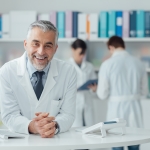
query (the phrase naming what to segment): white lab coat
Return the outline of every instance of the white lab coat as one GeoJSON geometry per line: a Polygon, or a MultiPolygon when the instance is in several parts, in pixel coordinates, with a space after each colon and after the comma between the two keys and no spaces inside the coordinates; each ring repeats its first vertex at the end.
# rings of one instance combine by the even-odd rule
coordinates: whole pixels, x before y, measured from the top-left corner
{"type": "Polygon", "coordinates": [[[111,58],[107,60],[101,65],[99,73],[99,81],[98,85],[97,94],[98,95],[100,99],[108,99],[108,107],[107,120],[109,120],[113,119],[117,117],[125,119],[127,122],[127,126],[134,127],[141,127],[143,126],[141,105],[139,100],[147,95],[148,91],[148,83],[147,78],[146,71],[141,62],[136,58],[130,55],[128,52],[124,51],[116,51],[112,56],[111,58]]]}
{"type": "MultiPolygon", "coordinates": [[[[94,118],[93,111],[93,99],[94,93],[88,90],[89,91],[79,91],[77,92],[76,103],[76,115],[75,120],[73,124],[73,127],[79,127],[83,126],[83,120],[84,118],[85,125],[90,126],[94,124],[94,121],[93,116],[94,118]]],[[[75,68],[77,72],[77,88],[78,88],[86,82],[91,79],[95,79],[97,78],[95,73],[94,68],[91,63],[87,62],[88,61],[83,61],[81,67],[81,68],[76,64],[73,58],[70,58],[69,61],[75,68]]]]}
{"type": "Polygon", "coordinates": [[[54,116],[60,127],[60,132],[64,132],[68,130],[72,126],[75,116],[75,108],[76,90],[76,86],[77,78],[75,69],[68,63],[58,60],[54,58],[52,59],[49,71],[45,85],[43,91],[39,100],[37,100],[36,96],[30,81],[28,72],[26,68],[26,51],[23,56],[7,63],[1,68],[0,77],[0,92],[1,110],[1,114],[3,122],[10,130],[21,133],[28,134],[28,126],[31,121],[35,116],[35,112],[49,112],[50,116],[54,116]]]}

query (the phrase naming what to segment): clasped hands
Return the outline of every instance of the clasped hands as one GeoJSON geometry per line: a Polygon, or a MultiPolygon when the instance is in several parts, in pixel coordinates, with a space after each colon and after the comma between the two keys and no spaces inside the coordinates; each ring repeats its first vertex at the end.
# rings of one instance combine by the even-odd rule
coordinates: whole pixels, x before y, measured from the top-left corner
{"type": "Polygon", "coordinates": [[[54,122],[55,118],[53,117],[49,117],[49,113],[44,113],[40,112],[35,114],[36,116],[30,123],[28,128],[30,133],[37,134],[41,134],[39,135],[43,138],[52,138],[55,134],[56,127],[55,129],[56,122],[54,122]]]}

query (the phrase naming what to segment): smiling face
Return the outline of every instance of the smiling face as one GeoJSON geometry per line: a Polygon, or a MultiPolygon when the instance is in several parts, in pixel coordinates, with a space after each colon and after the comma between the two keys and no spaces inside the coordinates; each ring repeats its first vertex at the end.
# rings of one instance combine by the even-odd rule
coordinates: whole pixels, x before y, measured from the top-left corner
{"type": "Polygon", "coordinates": [[[36,69],[40,71],[43,70],[52,59],[57,49],[58,45],[56,43],[56,33],[53,31],[48,31],[44,32],[44,31],[37,27],[34,27],[30,32],[27,39],[24,41],[24,45],[25,49],[27,52],[28,57],[31,62],[36,69]]]}

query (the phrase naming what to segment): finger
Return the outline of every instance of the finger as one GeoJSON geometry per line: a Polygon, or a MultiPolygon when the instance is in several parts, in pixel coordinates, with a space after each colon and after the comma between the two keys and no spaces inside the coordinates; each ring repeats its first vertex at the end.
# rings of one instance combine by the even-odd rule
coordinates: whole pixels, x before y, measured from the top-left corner
{"type": "Polygon", "coordinates": [[[55,123],[52,121],[56,119],[53,117],[46,117],[48,118],[44,118],[36,122],[39,122],[37,123],[39,127],[43,127],[43,126],[52,122],[53,125],[55,123]]]}
{"type": "Polygon", "coordinates": [[[51,129],[44,133],[44,135],[49,136],[52,134],[54,134],[56,129],[54,128],[51,129]]]}
{"type": "Polygon", "coordinates": [[[55,122],[52,121],[56,119],[54,117],[50,117],[50,118],[44,118],[40,120],[35,122],[37,122],[37,126],[41,128],[42,127],[43,128],[47,127],[45,125],[48,125],[49,128],[50,128],[52,127],[55,126],[55,122]],[[50,124],[49,123],[50,123],[50,124]],[[49,125],[48,124],[49,124],[49,125]],[[45,126],[45,127],[44,126],[45,126]]]}
{"type": "Polygon", "coordinates": [[[40,135],[46,135],[46,136],[52,134],[54,131],[55,133],[56,128],[55,130],[55,127],[51,128],[43,128],[39,130],[40,135]],[[49,133],[47,133],[47,132],[48,132],[49,133]],[[46,134],[45,134],[45,133],[46,133],[46,134]]]}
{"type": "Polygon", "coordinates": [[[44,129],[47,129],[54,128],[56,123],[54,122],[50,122],[52,123],[49,123],[43,126],[44,129]]]}
{"type": "Polygon", "coordinates": [[[38,112],[34,114],[37,116],[39,115],[43,112],[38,112]]]}
{"type": "Polygon", "coordinates": [[[48,136],[44,135],[41,135],[42,138],[50,138],[54,137],[55,133],[52,134],[48,136]]]}
{"type": "Polygon", "coordinates": [[[38,126],[38,127],[42,127],[47,124],[49,123],[46,118],[44,118],[38,121],[36,121],[38,126]]]}
{"type": "MultiPolygon", "coordinates": [[[[44,118],[44,117],[47,117],[49,113],[43,113],[43,112],[40,112],[39,115],[37,114],[37,117],[34,118],[34,120],[35,120],[42,117],[44,118]]],[[[36,114],[35,115],[36,115],[36,114]]]]}
{"type": "Polygon", "coordinates": [[[48,122],[54,121],[55,119],[55,117],[51,116],[52,117],[48,117],[46,118],[48,122]]]}
{"type": "Polygon", "coordinates": [[[38,121],[44,118],[48,117],[49,113],[41,113],[40,115],[33,119],[36,121],[38,121]]]}

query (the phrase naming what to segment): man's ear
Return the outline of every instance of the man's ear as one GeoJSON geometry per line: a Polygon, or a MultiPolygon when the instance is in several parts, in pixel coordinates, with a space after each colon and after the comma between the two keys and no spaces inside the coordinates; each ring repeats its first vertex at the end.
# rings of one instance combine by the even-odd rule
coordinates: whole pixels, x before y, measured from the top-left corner
{"type": "Polygon", "coordinates": [[[114,46],[111,46],[110,44],[109,49],[110,50],[114,50],[114,46]]]}
{"type": "Polygon", "coordinates": [[[24,48],[26,51],[27,47],[27,42],[28,41],[24,40],[24,48]]]}
{"type": "Polygon", "coordinates": [[[58,48],[58,44],[56,44],[55,50],[55,54],[58,48]]]}

